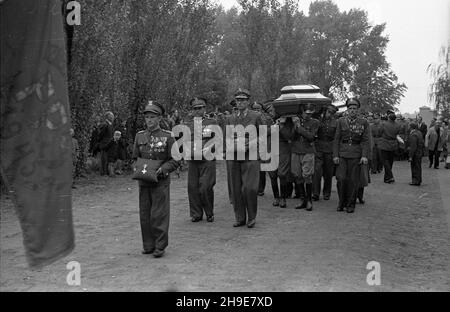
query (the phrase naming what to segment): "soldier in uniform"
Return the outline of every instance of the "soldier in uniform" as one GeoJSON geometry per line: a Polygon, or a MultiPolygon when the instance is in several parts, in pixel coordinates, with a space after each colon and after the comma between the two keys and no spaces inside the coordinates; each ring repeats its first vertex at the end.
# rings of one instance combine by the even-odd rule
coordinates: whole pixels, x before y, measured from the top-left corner
{"type": "Polygon", "coordinates": [[[291,154],[292,142],[294,135],[294,124],[290,115],[285,117],[281,117],[276,121],[279,126],[279,164],[277,172],[280,180],[280,196],[281,198],[279,204],[280,208],[287,208],[286,198],[290,197],[292,192],[293,186],[293,179],[291,171],[291,154]]]}
{"type": "Polygon", "coordinates": [[[420,186],[422,181],[422,172],[421,163],[423,155],[424,143],[423,135],[418,129],[418,124],[414,122],[410,122],[410,127],[411,131],[409,135],[409,157],[408,159],[411,165],[412,182],[409,184],[415,186],[420,186]]]}
{"type": "MultiPolygon", "coordinates": [[[[189,166],[188,173],[188,193],[191,221],[194,222],[200,222],[203,218],[203,213],[205,213],[207,222],[214,222],[214,191],[213,189],[216,182],[216,160],[206,160],[202,155],[202,160],[194,160],[194,153],[192,153],[190,162],[188,161],[189,166]]],[[[208,133],[207,125],[213,125],[217,124],[215,120],[205,116],[206,110],[206,99],[197,97],[190,100],[190,106],[193,110],[193,117],[197,117],[201,118],[201,129],[202,133],[197,136],[202,138],[202,146],[194,146],[195,149],[202,149],[211,137],[208,133]]],[[[196,128],[194,124],[194,120],[187,123],[191,131],[192,142],[194,142],[194,132],[196,128]]]]}
{"type": "Polygon", "coordinates": [[[300,205],[298,205],[294,208],[299,209],[306,208],[307,212],[313,210],[312,199],[312,179],[314,172],[314,159],[315,155],[314,142],[316,138],[320,122],[316,119],[312,118],[312,114],[314,113],[314,109],[312,105],[308,104],[302,114],[301,118],[297,117],[293,117],[294,127],[294,134],[292,146],[291,165],[291,171],[296,181],[301,189],[305,189],[305,198],[300,205]]]}
{"type": "Polygon", "coordinates": [[[381,131],[380,114],[378,113],[374,113],[373,118],[373,122],[374,123],[370,124],[373,141],[372,159],[371,166],[371,173],[374,174],[380,173],[382,171],[383,165],[380,151],[378,147],[378,143],[381,136],[381,131]]]}
{"type": "Polygon", "coordinates": [[[316,201],[319,200],[321,189],[322,176],[324,181],[323,188],[323,200],[330,200],[334,165],[333,158],[333,144],[337,123],[335,116],[338,109],[333,105],[329,105],[326,110],[324,115],[320,123],[315,144],[316,153],[315,158],[315,167],[313,181],[313,194],[312,199],[316,201]]]}
{"type": "Polygon", "coordinates": [[[382,123],[381,130],[381,136],[378,141],[378,148],[380,149],[384,167],[384,183],[394,183],[395,181],[392,172],[393,163],[395,154],[398,148],[398,139],[400,131],[400,126],[395,122],[396,118],[394,111],[388,109],[387,114],[389,119],[382,123]]]}
{"type": "Polygon", "coordinates": [[[164,107],[159,103],[155,101],[149,101],[144,110],[146,129],[137,133],[135,138],[132,157],[135,161],[138,157],[140,158],[151,159],[164,161],[156,173],[158,177],[158,182],[154,183],[139,181],[139,204],[140,220],[143,244],[143,254],[152,254],[157,258],[162,256],[168,244],[169,216],[170,212],[170,178],[169,174],[177,168],[178,162],[173,159],[171,155],[172,146],[175,142],[171,132],[160,128],[159,124],[164,112],[164,107]]]}
{"type": "MultiPolygon", "coordinates": [[[[247,228],[253,228],[256,222],[257,206],[257,194],[259,185],[260,165],[259,160],[249,160],[249,151],[246,151],[244,160],[240,160],[234,159],[229,161],[233,203],[236,221],[233,225],[235,227],[243,226],[247,223],[247,228]]],[[[257,129],[263,122],[261,114],[255,111],[249,109],[250,100],[250,92],[244,89],[239,89],[235,94],[237,112],[224,120],[224,126],[229,125],[241,125],[245,128],[249,125],[254,125],[257,129]]],[[[247,143],[248,138],[245,139],[247,143]]]]}
{"type": "Polygon", "coordinates": [[[338,120],[333,148],[333,162],[338,165],[336,173],[339,202],[337,210],[342,212],[345,208],[348,213],[353,213],[355,208],[356,195],[360,174],[360,164],[368,164],[369,146],[369,126],[366,120],[358,116],[357,112],[360,107],[360,103],[358,99],[354,98],[349,98],[346,102],[348,115],[338,120]]]}
{"type": "MultiPolygon", "coordinates": [[[[264,171],[260,171],[260,175],[258,191],[258,196],[263,196],[264,194],[265,189],[266,185],[266,172],[264,171]]],[[[263,108],[261,104],[257,102],[255,102],[251,105],[251,109],[260,113],[261,113],[262,119],[264,119],[263,122],[267,122],[266,118],[263,112],[263,108]]]]}
{"type": "MultiPolygon", "coordinates": [[[[271,136],[270,127],[273,123],[273,120],[275,113],[273,106],[269,104],[270,101],[264,103],[267,105],[262,105],[256,102],[252,106],[253,110],[260,112],[262,115],[263,123],[267,125],[268,127],[267,142],[269,150],[270,148],[271,136]]],[[[268,173],[271,184],[272,192],[274,197],[273,206],[279,206],[280,194],[278,183],[278,169],[273,171],[269,171],[268,173]]],[[[260,181],[258,191],[258,195],[263,197],[266,184],[266,171],[260,171],[260,181]]]]}
{"type": "Polygon", "coordinates": [[[374,143],[373,136],[371,131],[371,127],[373,120],[373,116],[370,112],[367,119],[361,114],[361,118],[366,119],[369,125],[368,128],[369,147],[368,156],[368,165],[362,164],[360,166],[361,171],[360,179],[358,184],[357,195],[354,201],[358,200],[360,204],[365,204],[364,195],[364,189],[370,182],[370,167],[372,163],[373,159],[373,152],[374,143]]]}

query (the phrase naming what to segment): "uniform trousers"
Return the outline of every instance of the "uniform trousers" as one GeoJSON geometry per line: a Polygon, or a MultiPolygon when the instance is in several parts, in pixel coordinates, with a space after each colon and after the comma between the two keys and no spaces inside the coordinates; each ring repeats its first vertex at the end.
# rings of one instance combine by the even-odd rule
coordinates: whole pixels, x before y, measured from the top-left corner
{"type": "Polygon", "coordinates": [[[167,178],[157,183],[150,183],[140,182],[139,189],[139,205],[140,221],[144,251],[150,251],[154,249],[164,250],[168,244],[168,235],[170,211],[170,178],[167,178]]]}
{"type": "Polygon", "coordinates": [[[266,183],[266,172],[264,171],[260,171],[260,177],[259,182],[258,193],[263,193],[265,189],[266,183]]]}
{"type": "Polygon", "coordinates": [[[229,200],[230,204],[233,204],[232,185],[231,172],[231,165],[232,161],[230,160],[226,160],[227,181],[227,184],[229,200]]]}
{"type": "Polygon", "coordinates": [[[323,186],[323,195],[328,197],[331,195],[332,181],[334,166],[333,157],[332,153],[328,153],[318,152],[315,158],[315,166],[313,180],[313,195],[317,197],[319,196],[321,191],[322,177],[324,181],[323,186]]]}
{"type": "Polygon", "coordinates": [[[350,206],[354,206],[356,198],[357,190],[359,183],[360,171],[360,167],[359,163],[361,158],[346,158],[340,157],[338,167],[336,171],[337,186],[339,198],[339,206],[343,208],[350,206]]]}
{"type": "Polygon", "coordinates": [[[293,179],[291,171],[291,153],[280,153],[279,158],[279,165],[277,173],[280,180],[280,184],[281,198],[287,198],[291,196],[292,192],[292,185],[293,179]]]}
{"type": "Polygon", "coordinates": [[[276,171],[270,171],[268,172],[271,183],[271,186],[274,198],[280,198],[280,192],[278,182],[278,170],[274,170],[276,171]]]}
{"type": "Polygon", "coordinates": [[[372,172],[381,172],[383,167],[383,162],[381,156],[381,152],[378,148],[377,145],[374,145],[372,151],[372,155],[373,155],[371,164],[371,168],[372,172]]]}
{"type": "Polygon", "coordinates": [[[231,166],[230,171],[233,201],[235,216],[237,222],[242,222],[254,220],[256,218],[257,210],[257,195],[259,183],[260,163],[258,160],[234,160],[229,162],[231,166]]]}
{"type": "Polygon", "coordinates": [[[190,210],[190,216],[193,218],[203,218],[203,211],[208,218],[214,215],[213,209],[214,207],[214,191],[213,189],[216,182],[216,161],[189,161],[188,176],[188,194],[190,210]]]}
{"type": "Polygon", "coordinates": [[[391,151],[381,150],[381,156],[383,161],[384,169],[384,181],[386,182],[389,180],[394,178],[393,176],[392,169],[394,160],[395,152],[396,151],[391,151]]]}

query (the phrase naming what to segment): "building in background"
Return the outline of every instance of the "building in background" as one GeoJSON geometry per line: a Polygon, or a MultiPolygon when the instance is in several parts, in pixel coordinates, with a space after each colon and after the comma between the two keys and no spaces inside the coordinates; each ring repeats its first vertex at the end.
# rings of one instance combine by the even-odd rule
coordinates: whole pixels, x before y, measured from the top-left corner
{"type": "Polygon", "coordinates": [[[419,113],[422,118],[423,122],[429,127],[431,120],[435,117],[437,117],[437,113],[436,110],[433,110],[429,107],[427,106],[423,106],[419,108],[419,113]]]}

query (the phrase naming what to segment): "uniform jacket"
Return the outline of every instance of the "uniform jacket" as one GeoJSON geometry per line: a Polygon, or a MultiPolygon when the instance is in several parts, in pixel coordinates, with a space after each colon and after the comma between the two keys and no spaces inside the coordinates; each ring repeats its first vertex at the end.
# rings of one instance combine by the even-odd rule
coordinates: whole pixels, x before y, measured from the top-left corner
{"type": "Polygon", "coordinates": [[[447,133],[445,129],[441,127],[440,129],[439,142],[438,139],[438,135],[436,130],[435,127],[431,127],[428,131],[425,138],[425,146],[430,150],[434,150],[435,148],[436,143],[438,140],[438,145],[437,150],[439,151],[443,151],[443,147],[447,139],[446,137],[447,133]]]}
{"type": "Polygon", "coordinates": [[[370,142],[369,141],[369,125],[366,119],[358,117],[351,119],[348,117],[342,117],[338,120],[333,148],[333,157],[356,158],[369,157],[370,142]]]}
{"type": "Polygon", "coordinates": [[[409,136],[409,141],[408,139],[409,147],[409,156],[410,158],[417,157],[422,157],[423,153],[424,141],[422,134],[419,130],[412,130],[409,136]]]}
{"type": "Polygon", "coordinates": [[[139,131],[136,135],[133,150],[132,158],[134,159],[141,158],[157,160],[164,160],[164,163],[160,167],[164,175],[167,175],[178,167],[178,162],[172,158],[171,153],[172,146],[175,142],[171,132],[169,131],[158,128],[151,132],[147,130],[139,131]]]}
{"type": "Polygon", "coordinates": [[[335,135],[337,124],[337,119],[332,117],[329,119],[323,119],[320,123],[317,134],[317,142],[315,143],[316,151],[324,153],[333,153],[333,143],[335,135]]]}
{"type": "Polygon", "coordinates": [[[372,124],[370,125],[371,131],[372,136],[374,145],[377,146],[378,146],[378,143],[381,137],[381,133],[382,127],[381,123],[377,124],[372,124]]]}
{"type": "Polygon", "coordinates": [[[378,148],[381,150],[389,151],[393,151],[397,150],[398,146],[397,135],[399,135],[401,128],[399,124],[394,121],[390,120],[389,120],[382,122],[381,131],[381,136],[378,142],[378,148]]]}
{"type": "MultiPolygon", "coordinates": [[[[217,125],[217,124],[216,120],[211,118],[203,117],[202,120],[201,134],[199,134],[199,138],[201,135],[202,141],[201,146],[194,146],[195,142],[194,141],[194,133],[195,127],[194,122],[194,118],[193,118],[185,124],[190,128],[191,134],[191,143],[192,141],[191,149],[192,151],[191,158],[194,162],[194,148],[196,149],[200,149],[200,150],[204,148],[206,143],[214,137],[214,133],[210,133],[212,132],[206,127],[209,125],[217,125]]],[[[203,156],[202,160],[205,160],[203,156]]]]}
{"type": "MultiPolygon", "coordinates": [[[[221,125],[223,130],[224,136],[224,144],[226,144],[227,135],[226,130],[226,125],[242,125],[244,128],[250,125],[256,126],[257,136],[259,133],[259,126],[265,124],[261,113],[253,110],[248,109],[241,113],[237,112],[229,116],[223,118],[221,125]]],[[[247,150],[245,157],[248,161],[249,153],[247,150]]],[[[246,139],[249,139],[247,132],[246,134],[246,139]]],[[[235,159],[237,159],[236,156],[237,152],[235,150],[235,159]]],[[[237,139],[236,133],[234,139],[237,139]]]]}
{"type": "Polygon", "coordinates": [[[317,132],[319,128],[320,123],[317,119],[311,118],[310,120],[306,120],[301,118],[300,121],[300,127],[294,125],[293,132],[294,134],[292,146],[292,153],[302,154],[306,154],[315,153],[314,142],[317,136],[317,132]]]}
{"type": "Polygon", "coordinates": [[[291,153],[292,145],[292,141],[294,137],[294,133],[293,131],[294,125],[291,120],[286,122],[282,125],[280,125],[279,132],[279,153],[284,155],[289,154],[291,153]]]}

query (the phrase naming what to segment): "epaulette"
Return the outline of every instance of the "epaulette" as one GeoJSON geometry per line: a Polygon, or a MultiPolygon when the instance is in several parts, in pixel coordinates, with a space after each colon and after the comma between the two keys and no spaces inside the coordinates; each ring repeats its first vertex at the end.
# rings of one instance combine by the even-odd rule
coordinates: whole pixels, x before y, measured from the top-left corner
{"type": "Polygon", "coordinates": [[[146,130],[142,130],[138,132],[138,134],[141,133],[145,133],[146,130]]]}

